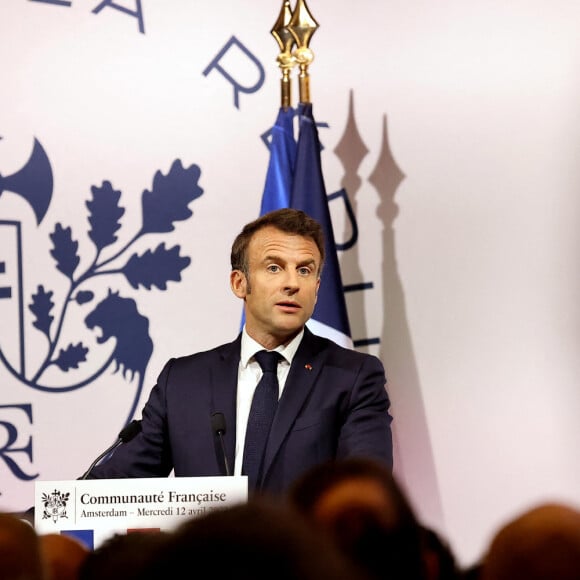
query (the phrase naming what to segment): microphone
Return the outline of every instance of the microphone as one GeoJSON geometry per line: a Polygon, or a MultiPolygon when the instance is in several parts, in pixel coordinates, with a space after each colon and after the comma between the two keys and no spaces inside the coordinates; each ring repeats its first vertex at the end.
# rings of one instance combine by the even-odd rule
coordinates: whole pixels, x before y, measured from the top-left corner
{"type": "Polygon", "coordinates": [[[211,415],[211,421],[212,429],[219,439],[221,447],[223,459],[225,467],[226,475],[230,476],[231,474],[227,457],[223,435],[224,436],[226,432],[226,425],[225,418],[224,414],[220,412],[216,412],[211,415]]]}
{"type": "Polygon", "coordinates": [[[123,443],[127,443],[140,433],[142,428],[140,420],[133,420],[121,430],[116,441],[97,457],[91,464],[85,473],[78,479],[83,480],[87,478],[91,471],[97,464],[100,460],[111,452],[117,447],[123,443]]]}

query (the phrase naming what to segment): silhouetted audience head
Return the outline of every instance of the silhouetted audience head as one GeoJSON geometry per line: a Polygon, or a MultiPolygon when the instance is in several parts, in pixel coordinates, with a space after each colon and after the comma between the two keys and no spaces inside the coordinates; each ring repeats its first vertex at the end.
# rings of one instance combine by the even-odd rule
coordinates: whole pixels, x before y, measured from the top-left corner
{"type": "Polygon", "coordinates": [[[5,580],[45,580],[46,576],[43,564],[39,537],[33,527],[27,522],[14,515],[6,513],[0,513],[0,579],[5,580]]]}
{"type": "Polygon", "coordinates": [[[426,526],[422,526],[423,557],[426,565],[427,577],[431,580],[454,580],[460,577],[460,569],[458,565],[453,551],[449,543],[435,530],[426,526]]]}
{"type": "Polygon", "coordinates": [[[225,579],[250,580],[360,580],[364,578],[356,567],[324,536],[320,534],[296,512],[281,502],[261,496],[252,498],[247,502],[216,509],[186,521],[171,533],[171,538],[142,579],[182,577],[184,569],[191,570],[195,578],[195,566],[205,570],[205,575],[215,580],[225,579]]]}
{"type": "Polygon", "coordinates": [[[480,577],[483,580],[512,580],[521,578],[528,580],[580,580],[580,511],[565,505],[554,503],[546,503],[530,509],[506,524],[494,536],[483,560],[480,577]]]}
{"type": "Polygon", "coordinates": [[[168,533],[163,531],[153,530],[137,531],[124,534],[115,534],[107,539],[93,550],[84,561],[79,571],[78,580],[125,580],[138,579],[154,560],[167,539],[168,533]]]}
{"type": "Polygon", "coordinates": [[[460,570],[460,576],[459,576],[461,580],[480,580],[481,576],[482,564],[481,562],[477,561],[465,567],[460,570]]]}
{"type": "Polygon", "coordinates": [[[52,533],[48,534],[43,534],[39,535],[41,553],[47,574],[48,580],[77,580],[80,567],[89,553],[89,549],[78,540],[65,534],[52,533]]]}
{"type": "Polygon", "coordinates": [[[319,464],[312,468],[296,481],[289,491],[290,503],[320,528],[327,531],[343,552],[375,578],[403,579],[410,580],[427,578],[422,546],[422,530],[408,499],[388,467],[371,459],[361,458],[351,458],[319,464]]]}

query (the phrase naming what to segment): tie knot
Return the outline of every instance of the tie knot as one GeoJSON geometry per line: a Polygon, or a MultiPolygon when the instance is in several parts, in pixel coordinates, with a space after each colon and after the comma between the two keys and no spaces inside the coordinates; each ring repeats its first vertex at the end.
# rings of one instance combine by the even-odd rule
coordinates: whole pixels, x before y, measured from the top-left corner
{"type": "Polygon", "coordinates": [[[254,357],[260,366],[264,373],[269,372],[277,373],[277,365],[282,356],[277,351],[271,351],[261,350],[254,355],[254,357]]]}

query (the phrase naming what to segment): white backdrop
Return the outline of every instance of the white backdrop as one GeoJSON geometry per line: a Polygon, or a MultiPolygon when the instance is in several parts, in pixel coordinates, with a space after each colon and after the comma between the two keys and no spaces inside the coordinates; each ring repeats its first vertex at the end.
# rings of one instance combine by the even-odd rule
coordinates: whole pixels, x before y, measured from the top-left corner
{"type": "MultiPolygon", "coordinates": [[[[568,0],[399,2],[311,0],[308,6],[320,25],[311,42],[316,58],[310,69],[314,114],[320,127],[327,192],[346,188],[359,231],[355,245],[339,253],[344,283],[368,288],[346,294],[354,340],[385,362],[395,418],[396,471],[423,520],[447,537],[464,565],[478,558],[496,528],[521,510],[547,499],[580,504],[579,426],[580,248],[578,27],[580,4],[568,0]]],[[[1,0],[0,15],[0,293],[0,508],[15,510],[32,506],[34,479],[76,478],[119,432],[143,379],[141,406],[166,358],[228,342],[237,333],[242,306],[228,290],[229,246],[242,225],[258,215],[269,153],[263,138],[275,120],[279,104],[278,47],[270,32],[282,4],[270,1],[200,3],[183,0],[104,1],[100,0],[1,0]],[[143,235],[111,270],[122,268],[130,254],[179,247],[179,257],[191,260],[164,288],[132,284],[118,271],[93,277],[78,289],[93,293],[67,303],[68,282],[51,254],[56,224],[71,229],[67,250],[79,258],[78,273],[90,267],[95,257],[87,201],[109,181],[123,209],[115,244],[102,251],[110,257],[141,228],[143,190],[154,190],[154,174],[168,175],[174,161],[201,169],[198,180],[189,172],[189,185],[204,190],[188,206],[194,215],[173,222],[174,230],[143,235]],[[109,291],[134,300],[141,320],[146,319],[154,349],[143,376],[112,364],[94,380],[87,380],[104,366],[118,339],[83,321],[109,291]],[[54,333],[61,317],[63,323],[52,361],[71,344],[69,355],[35,377],[47,357],[48,339],[42,328],[54,333]],[[49,172],[31,152],[36,138],[49,161],[54,183],[46,200],[49,172]],[[26,171],[32,167],[47,179],[28,190],[26,171]],[[36,294],[36,315],[29,307],[36,294]]],[[[349,242],[353,231],[343,205],[336,199],[331,204],[337,242],[349,242]]]]}

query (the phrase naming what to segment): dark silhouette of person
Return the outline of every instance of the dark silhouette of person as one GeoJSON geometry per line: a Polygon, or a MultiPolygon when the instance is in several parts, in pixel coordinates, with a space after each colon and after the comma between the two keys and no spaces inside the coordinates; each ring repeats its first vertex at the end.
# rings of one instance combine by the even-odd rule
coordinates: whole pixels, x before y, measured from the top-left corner
{"type": "Polygon", "coordinates": [[[311,469],[295,482],[288,494],[290,504],[306,517],[319,529],[327,533],[345,553],[375,579],[408,580],[426,580],[428,576],[423,550],[423,530],[408,499],[390,470],[381,463],[368,458],[347,458],[322,463],[311,469]]]}

